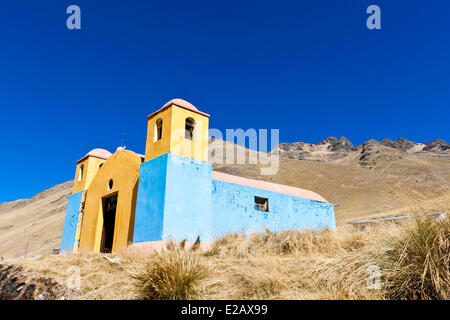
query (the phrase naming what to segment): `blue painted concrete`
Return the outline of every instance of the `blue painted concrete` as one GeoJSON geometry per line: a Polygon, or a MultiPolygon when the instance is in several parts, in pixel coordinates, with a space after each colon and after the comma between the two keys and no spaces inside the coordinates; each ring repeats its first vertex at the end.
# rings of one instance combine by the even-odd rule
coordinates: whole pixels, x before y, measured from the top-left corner
{"type": "Polygon", "coordinates": [[[169,153],[166,153],[142,164],[140,170],[139,186],[135,218],[135,226],[133,238],[133,243],[161,240],[170,240],[181,241],[185,239],[189,241],[195,241],[198,235],[204,241],[211,241],[211,182],[212,166],[208,163],[169,153]]]}
{"type": "Polygon", "coordinates": [[[333,205],[269,191],[212,179],[212,166],[208,163],[169,153],[167,153],[141,164],[133,243],[141,242],[171,239],[177,241],[187,240],[194,242],[199,234],[202,241],[209,241],[228,232],[240,232],[248,234],[252,232],[263,232],[266,228],[272,231],[283,231],[293,229],[307,229],[320,230],[326,228],[335,229],[335,221],[333,205]],[[267,198],[269,202],[269,212],[254,210],[254,196],[267,198]]]}
{"type": "Polygon", "coordinates": [[[139,183],[135,216],[135,223],[133,237],[133,243],[162,240],[163,226],[166,181],[166,174],[168,153],[143,163],[140,167],[139,183]]]}
{"type": "Polygon", "coordinates": [[[335,230],[335,222],[333,205],[329,203],[325,203],[293,196],[231,183],[218,180],[213,180],[212,199],[213,207],[212,212],[213,220],[213,237],[221,236],[228,232],[238,232],[248,234],[252,232],[264,232],[266,228],[275,232],[281,232],[293,229],[307,229],[320,230],[326,228],[335,230]],[[254,196],[267,198],[269,203],[269,212],[255,210],[254,205],[254,196]]]}
{"type": "Polygon", "coordinates": [[[75,242],[76,233],[78,225],[83,191],[78,192],[69,196],[67,206],[64,225],[61,243],[60,250],[62,252],[73,251],[74,246],[75,242]]]}
{"type": "Polygon", "coordinates": [[[169,154],[167,166],[165,209],[164,214],[163,240],[171,239],[177,241],[181,241],[186,238],[189,241],[195,241],[199,235],[202,241],[212,241],[212,223],[211,190],[212,164],[173,154],[169,154]]]}

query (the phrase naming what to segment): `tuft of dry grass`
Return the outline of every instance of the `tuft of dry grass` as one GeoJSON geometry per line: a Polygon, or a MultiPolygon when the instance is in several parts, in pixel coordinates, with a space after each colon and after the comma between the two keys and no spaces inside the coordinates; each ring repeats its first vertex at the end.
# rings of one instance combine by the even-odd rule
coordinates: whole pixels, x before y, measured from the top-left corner
{"type": "Polygon", "coordinates": [[[450,297],[450,220],[444,217],[436,219],[425,217],[417,220],[410,226],[401,230],[401,233],[393,237],[386,242],[387,249],[385,251],[384,255],[380,257],[379,265],[387,272],[385,287],[385,296],[392,299],[439,299],[448,300],[450,297]]]}
{"type": "Polygon", "coordinates": [[[233,298],[238,299],[274,299],[281,298],[283,290],[286,290],[285,275],[283,271],[283,266],[277,258],[273,257],[256,257],[244,259],[241,263],[236,262],[228,266],[229,279],[228,280],[234,289],[233,298]]]}
{"type": "Polygon", "coordinates": [[[166,250],[149,253],[128,251],[119,254],[120,263],[115,264],[104,259],[104,255],[95,253],[65,254],[32,260],[28,259],[21,260],[19,264],[34,277],[41,275],[51,277],[63,285],[67,280],[69,266],[79,266],[81,274],[81,289],[66,298],[71,299],[315,299],[450,299],[449,261],[450,257],[450,223],[448,218],[437,219],[429,217],[400,223],[382,223],[367,226],[362,230],[346,225],[339,226],[337,231],[325,230],[318,232],[308,230],[277,233],[268,231],[247,237],[240,234],[228,234],[214,241],[207,251],[187,249],[180,245],[169,245],[166,250]]]}
{"type": "Polygon", "coordinates": [[[169,249],[155,252],[145,257],[136,271],[131,275],[134,280],[134,287],[138,298],[146,300],[169,300],[192,299],[197,297],[199,289],[199,284],[207,275],[207,268],[201,263],[199,255],[193,251],[188,251],[183,248],[173,247],[169,249]]]}
{"type": "Polygon", "coordinates": [[[315,279],[315,286],[316,290],[332,298],[347,299],[438,299],[447,300],[450,296],[450,224],[448,218],[435,219],[430,217],[422,217],[396,228],[395,232],[369,244],[362,251],[346,254],[316,266],[308,272],[311,277],[315,279]],[[369,284],[374,274],[375,270],[380,282],[377,288],[369,284]]]}

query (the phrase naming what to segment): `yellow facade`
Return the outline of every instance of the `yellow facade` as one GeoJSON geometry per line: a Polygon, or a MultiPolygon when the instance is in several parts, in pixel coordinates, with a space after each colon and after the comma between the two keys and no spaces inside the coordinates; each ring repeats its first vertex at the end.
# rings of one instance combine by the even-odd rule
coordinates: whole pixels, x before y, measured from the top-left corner
{"type": "Polygon", "coordinates": [[[77,162],[76,171],[73,188],[73,194],[83,191],[73,248],[75,252],[87,250],[97,252],[118,252],[132,242],[133,238],[135,212],[139,179],[139,172],[141,163],[167,153],[172,153],[206,162],[208,161],[209,115],[199,111],[189,103],[180,99],[174,99],[165,104],[161,109],[148,117],[148,126],[145,157],[130,151],[119,149],[112,155],[109,151],[102,149],[91,150],[86,156],[77,162]],[[116,197],[114,208],[110,208],[110,200],[116,197]],[[190,135],[186,136],[186,127],[190,128],[190,135]],[[111,216],[115,217],[115,221],[109,220],[111,216]],[[107,241],[109,246],[104,246],[107,241]],[[114,210],[112,216],[110,210],[114,210]]]}
{"type": "Polygon", "coordinates": [[[95,157],[89,156],[82,160],[77,163],[75,179],[74,180],[73,190],[72,192],[73,194],[88,189],[93,180],[98,172],[101,166],[106,160],[95,157]]]}
{"type": "Polygon", "coordinates": [[[146,161],[154,158],[169,151],[170,147],[171,138],[170,137],[171,133],[172,113],[172,108],[168,108],[148,119],[147,137],[146,144],[146,148],[145,159],[146,161]],[[155,141],[156,129],[155,131],[156,121],[162,118],[162,136],[160,140],[155,141]]]}
{"type": "Polygon", "coordinates": [[[169,152],[207,162],[208,158],[208,140],[209,118],[203,114],[180,107],[174,104],[155,114],[151,115],[148,120],[148,125],[145,160],[147,161],[158,156],[169,152]],[[193,140],[185,138],[185,125],[188,118],[194,119],[195,123],[193,140]],[[158,119],[162,119],[162,136],[160,140],[154,139],[157,132],[155,127],[158,119]]]}
{"type": "Polygon", "coordinates": [[[122,150],[116,152],[106,161],[92,181],[86,194],[86,198],[84,206],[84,213],[82,218],[79,247],[80,252],[84,250],[99,252],[101,247],[103,228],[103,211],[104,199],[117,194],[117,205],[116,209],[112,252],[118,252],[132,242],[134,222],[134,217],[138,187],[139,171],[143,159],[132,151],[122,150]],[[113,181],[111,188],[110,181],[113,181]]]}

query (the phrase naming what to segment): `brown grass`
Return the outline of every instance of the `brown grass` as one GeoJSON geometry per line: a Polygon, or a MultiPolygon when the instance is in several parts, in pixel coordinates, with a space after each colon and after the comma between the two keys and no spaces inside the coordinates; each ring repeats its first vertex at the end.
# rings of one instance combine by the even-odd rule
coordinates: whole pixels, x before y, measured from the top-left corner
{"type": "Polygon", "coordinates": [[[384,223],[367,227],[361,231],[349,225],[339,226],[337,231],[289,231],[281,233],[266,232],[252,235],[248,238],[239,234],[229,234],[216,240],[207,252],[191,251],[173,245],[165,251],[148,254],[133,252],[125,252],[118,255],[121,259],[120,264],[111,264],[99,254],[88,253],[60,255],[32,260],[21,260],[20,264],[31,274],[39,274],[52,277],[62,284],[66,282],[68,266],[75,265],[81,268],[82,289],[65,298],[80,299],[323,299],[448,299],[450,295],[449,258],[449,218],[438,221],[435,217],[401,223],[384,223]],[[370,278],[376,268],[380,271],[380,285],[378,289],[370,286],[370,278]]]}
{"type": "Polygon", "coordinates": [[[199,284],[207,275],[208,270],[201,262],[201,257],[193,251],[189,251],[182,248],[177,248],[173,247],[166,250],[158,251],[146,256],[137,263],[138,269],[130,275],[134,280],[134,288],[138,298],[146,300],[169,300],[192,299],[197,297],[199,284]]]}
{"type": "Polygon", "coordinates": [[[441,299],[448,300],[450,293],[450,224],[448,218],[438,220],[428,217],[417,219],[397,228],[395,233],[380,240],[374,241],[357,252],[342,255],[319,265],[309,271],[309,275],[315,279],[316,287],[335,298],[342,299],[441,299]],[[372,290],[366,285],[372,270],[379,270],[380,290],[372,290]]]}
{"type": "Polygon", "coordinates": [[[341,226],[337,232],[326,230],[320,232],[310,231],[288,231],[281,233],[274,233],[267,231],[262,234],[252,234],[249,239],[241,235],[229,234],[216,240],[205,254],[216,269],[216,286],[205,292],[205,298],[216,299],[313,299],[339,298],[339,295],[330,294],[318,287],[318,282],[311,276],[311,272],[334,260],[344,256],[357,253],[382,233],[385,234],[396,227],[392,226],[376,227],[369,227],[362,231],[357,230],[350,226],[341,226]]]}
{"type": "Polygon", "coordinates": [[[450,219],[436,219],[428,218],[417,219],[414,224],[407,228],[403,229],[399,235],[390,239],[386,245],[387,249],[382,257],[380,257],[380,266],[387,272],[386,279],[385,292],[387,297],[395,299],[441,299],[448,300],[450,297],[450,219]]]}

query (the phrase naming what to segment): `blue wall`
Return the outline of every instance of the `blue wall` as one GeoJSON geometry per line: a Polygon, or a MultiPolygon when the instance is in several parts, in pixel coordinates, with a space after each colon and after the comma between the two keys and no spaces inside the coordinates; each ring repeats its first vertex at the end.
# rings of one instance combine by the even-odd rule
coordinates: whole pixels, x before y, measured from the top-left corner
{"type": "Polygon", "coordinates": [[[291,229],[309,229],[320,230],[326,228],[335,229],[335,222],[333,205],[269,191],[212,179],[212,166],[208,163],[169,153],[166,153],[142,164],[140,170],[139,187],[135,218],[133,243],[160,240],[195,241],[199,234],[202,241],[208,242],[228,232],[262,232],[266,229],[280,232],[291,229]],[[254,210],[254,196],[269,198],[269,212],[254,210]]]}
{"type": "Polygon", "coordinates": [[[63,231],[60,249],[61,252],[73,251],[80,213],[81,203],[82,199],[83,191],[78,192],[69,196],[67,206],[63,231]]]}
{"type": "Polygon", "coordinates": [[[167,171],[167,180],[164,217],[163,240],[171,239],[177,241],[181,241],[186,238],[189,241],[195,241],[198,235],[202,241],[212,241],[212,210],[211,201],[212,165],[208,163],[169,153],[167,171]]]}
{"type": "Polygon", "coordinates": [[[133,238],[133,243],[161,240],[163,231],[164,206],[165,200],[166,178],[167,160],[168,154],[164,154],[156,158],[143,163],[140,167],[139,182],[135,218],[135,222],[133,238]]]}
{"type": "Polygon", "coordinates": [[[170,240],[181,241],[185,239],[189,241],[195,241],[198,235],[204,241],[211,241],[211,173],[212,169],[211,164],[170,153],[166,153],[142,164],[140,170],[139,186],[135,217],[135,225],[133,239],[133,243],[161,240],[170,240]]]}
{"type": "Polygon", "coordinates": [[[214,237],[221,236],[228,232],[240,232],[248,234],[252,232],[264,232],[265,228],[274,231],[280,232],[292,229],[309,229],[320,230],[326,228],[335,230],[334,205],[274,192],[231,183],[218,180],[213,180],[212,198],[213,208],[212,212],[213,218],[213,223],[214,237]],[[254,196],[267,198],[269,202],[269,212],[259,211],[254,209],[254,196]]]}

